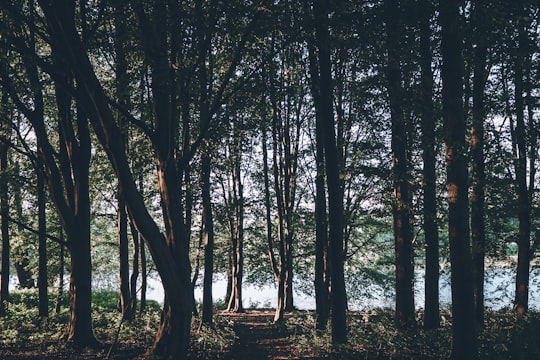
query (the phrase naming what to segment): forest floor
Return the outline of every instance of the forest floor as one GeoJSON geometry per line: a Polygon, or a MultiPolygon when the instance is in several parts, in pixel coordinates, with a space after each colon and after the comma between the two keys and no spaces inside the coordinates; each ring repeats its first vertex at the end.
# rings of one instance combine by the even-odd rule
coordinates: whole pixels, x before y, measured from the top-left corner
{"type": "MultiPolygon", "coordinates": [[[[216,310],[213,327],[199,327],[200,318],[194,318],[191,343],[188,356],[190,360],[206,359],[210,360],[319,359],[349,359],[436,360],[447,359],[451,348],[451,315],[446,311],[441,314],[441,329],[426,331],[419,326],[408,331],[396,331],[392,311],[381,309],[349,313],[347,321],[349,326],[348,345],[332,349],[329,331],[318,335],[314,330],[314,313],[309,311],[295,311],[285,315],[285,322],[273,323],[274,309],[250,309],[240,313],[230,313],[216,310]]],[[[11,307],[10,316],[0,319],[0,360],[38,359],[117,359],[142,360],[153,343],[160,314],[158,306],[137,317],[133,322],[123,322],[118,342],[112,344],[119,328],[118,316],[109,306],[107,311],[102,307],[94,312],[94,329],[97,337],[103,344],[102,348],[76,350],[59,337],[65,328],[68,312],[64,311],[61,316],[52,317],[45,323],[36,322],[36,313],[28,310],[21,312],[21,308],[11,307]]],[[[534,312],[523,318],[518,318],[511,312],[486,312],[485,329],[479,332],[479,347],[480,359],[540,359],[540,344],[537,339],[540,332],[540,313],[534,312]]],[[[421,324],[423,314],[419,312],[417,321],[421,324]]]]}
{"type": "Polygon", "coordinates": [[[286,327],[273,324],[274,310],[249,310],[242,313],[232,313],[226,315],[231,319],[236,338],[226,358],[237,360],[246,359],[316,359],[317,357],[312,354],[299,353],[298,349],[293,343],[291,330],[286,327]]]}

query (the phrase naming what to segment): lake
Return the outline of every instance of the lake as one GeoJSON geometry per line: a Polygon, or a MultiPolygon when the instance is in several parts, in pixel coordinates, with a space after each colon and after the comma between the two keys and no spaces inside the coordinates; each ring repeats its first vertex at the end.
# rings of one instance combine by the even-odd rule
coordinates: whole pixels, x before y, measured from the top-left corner
{"type": "MultiPolygon", "coordinates": [[[[509,269],[487,269],[485,279],[485,307],[495,310],[513,307],[515,270],[509,269]]],[[[394,295],[382,286],[371,284],[355,291],[354,299],[349,299],[348,305],[350,310],[359,310],[373,308],[394,308],[394,295]]],[[[245,308],[274,308],[276,304],[277,288],[275,284],[270,284],[263,286],[259,286],[243,283],[243,304],[245,308]]],[[[533,269],[530,274],[529,308],[540,309],[540,269],[533,269]]],[[[315,310],[315,297],[294,289],[294,304],[297,309],[304,310],[315,310]]],[[[442,274],[440,280],[440,306],[449,308],[451,304],[451,296],[449,274],[442,274]]],[[[415,303],[418,310],[424,307],[424,292],[423,271],[415,271],[415,303]]],[[[213,292],[214,301],[223,300],[226,293],[227,280],[225,274],[214,275],[213,292]]],[[[151,278],[148,282],[149,286],[146,298],[155,300],[161,303],[163,302],[163,290],[160,280],[151,278]]],[[[197,286],[195,290],[195,297],[196,301],[202,301],[202,287],[197,286]]],[[[297,279],[296,288],[306,287],[306,283],[299,284],[297,279]]],[[[198,284],[203,283],[199,280],[198,284]]]]}

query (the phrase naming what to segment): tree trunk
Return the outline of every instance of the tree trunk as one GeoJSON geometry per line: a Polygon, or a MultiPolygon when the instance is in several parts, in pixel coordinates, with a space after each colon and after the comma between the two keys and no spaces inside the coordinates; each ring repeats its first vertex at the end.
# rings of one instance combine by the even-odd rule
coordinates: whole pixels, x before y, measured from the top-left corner
{"type": "Polygon", "coordinates": [[[202,159],[201,181],[202,185],[203,219],[204,219],[203,231],[204,243],[204,268],[203,291],[203,297],[202,320],[203,323],[211,326],[213,319],[213,300],[212,291],[214,263],[214,236],[213,219],[211,197],[211,164],[209,155],[206,151],[202,159]]]}
{"type": "Polygon", "coordinates": [[[425,304],[424,329],[434,329],[440,327],[439,290],[439,240],[437,220],[436,169],[435,134],[435,122],[433,100],[433,76],[431,66],[432,62],[430,21],[433,13],[430,1],[422,0],[418,3],[420,35],[420,55],[421,77],[421,106],[423,173],[423,196],[424,203],[423,210],[425,245],[425,304]]]}
{"type": "Polygon", "coordinates": [[[490,20],[486,13],[486,3],[482,0],[478,0],[475,4],[473,16],[476,27],[474,33],[476,37],[476,46],[474,50],[474,64],[473,93],[471,144],[472,164],[471,218],[471,232],[474,287],[475,314],[478,327],[484,328],[484,276],[485,272],[484,265],[486,241],[485,228],[484,194],[485,182],[484,147],[484,120],[485,114],[484,95],[487,77],[487,70],[486,66],[488,46],[489,28],[490,20]]]}
{"type": "Polygon", "coordinates": [[[527,180],[527,144],[524,114],[524,98],[523,94],[524,88],[524,62],[527,52],[527,39],[523,9],[520,9],[517,21],[518,33],[518,49],[514,65],[515,77],[514,81],[516,121],[514,140],[514,146],[517,152],[517,158],[515,162],[515,168],[517,187],[518,229],[518,254],[516,279],[515,308],[518,315],[522,317],[528,310],[530,254],[531,216],[527,180]]]}
{"type": "MultiPolygon", "coordinates": [[[[8,151],[9,147],[7,143],[3,141],[0,144],[0,171],[2,175],[0,178],[0,217],[1,225],[2,247],[0,272],[0,316],[6,315],[7,307],[7,303],[9,299],[10,261],[10,245],[9,222],[9,194],[7,170],[8,168],[8,151]]],[[[8,116],[4,112],[8,103],[6,93],[3,93],[1,106],[2,108],[2,115],[8,116]]],[[[5,133],[9,131],[7,122],[2,122],[2,131],[5,133]]]]}
{"type": "Polygon", "coordinates": [[[132,262],[132,271],[130,277],[130,300],[127,311],[135,316],[136,312],[137,304],[137,285],[139,274],[139,268],[140,250],[141,244],[138,233],[132,221],[129,219],[129,223],[132,239],[132,245],[133,249],[132,262]]]}
{"type": "MultiPolygon", "coordinates": [[[[139,311],[141,314],[145,312],[146,304],[147,282],[147,274],[148,276],[147,268],[146,249],[145,251],[146,246],[144,241],[140,241],[140,250],[141,272],[141,287],[140,302],[140,306],[139,311]]],[[[137,233],[138,235],[138,230],[137,233]]]]}
{"type": "Polygon", "coordinates": [[[310,34],[307,45],[308,45],[310,81],[312,95],[314,99],[316,123],[315,125],[316,147],[315,157],[316,165],[316,173],[315,184],[316,188],[315,199],[315,220],[316,224],[315,245],[315,274],[314,281],[316,308],[316,330],[323,331],[326,329],[330,313],[330,297],[327,256],[328,254],[328,227],[326,203],[325,174],[324,151],[324,147],[322,139],[322,121],[319,108],[320,100],[320,95],[319,72],[316,53],[312,37],[313,29],[313,21],[306,8],[306,26],[310,34]]]}
{"type": "Polygon", "coordinates": [[[118,196],[118,217],[117,221],[118,225],[118,232],[119,264],[120,269],[119,274],[119,279],[120,287],[118,309],[121,312],[124,319],[129,320],[133,319],[134,313],[129,310],[129,305],[131,301],[130,281],[129,274],[129,261],[128,218],[125,206],[125,202],[123,198],[123,194],[119,193],[118,196]]]}
{"type": "MultiPolygon", "coordinates": [[[[117,190],[117,200],[118,212],[117,216],[118,234],[119,262],[119,279],[120,287],[118,309],[121,312],[124,319],[130,320],[134,318],[135,313],[133,309],[130,305],[132,303],[131,296],[129,273],[129,251],[128,228],[128,218],[124,196],[120,188],[117,190]]],[[[126,7],[123,4],[119,3],[115,5],[114,14],[114,47],[116,59],[115,79],[116,95],[119,107],[124,111],[129,111],[129,78],[127,73],[128,67],[126,59],[125,45],[128,41],[127,34],[127,28],[124,20],[126,7]]],[[[117,115],[117,120],[122,132],[121,140],[126,148],[128,147],[127,134],[127,123],[120,111],[117,115]]]]}
{"type": "Polygon", "coordinates": [[[344,274],[343,229],[344,220],[343,215],[343,191],[341,187],[339,163],[341,163],[336,142],[335,125],[333,110],[333,97],[330,52],[330,41],[327,4],[325,0],[314,0],[314,7],[316,40],[319,51],[320,92],[319,107],[322,123],[321,129],[325,153],[327,183],[328,189],[329,223],[329,257],[330,263],[331,285],[332,333],[332,345],[343,344],[347,342],[347,332],[346,311],[347,305],[344,274]]]}
{"type": "Polygon", "coordinates": [[[400,9],[398,1],[385,1],[385,10],[388,54],[387,77],[392,127],[393,178],[393,188],[394,192],[393,205],[396,278],[395,322],[398,329],[409,328],[415,324],[414,291],[413,292],[414,280],[413,253],[412,244],[413,233],[410,215],[412,204],[409,187],[408,130],[405,123],[402,105],[402,82],[400,49],[401,45],[400,9]]]}
{"type": "Polygon", "coordinates": [[[90,212],[89,173],[91,147],[88,120],[82,109],[78,108],[77,112],[78,148],[76,154],[72,159],[72,164],[75,206],[73,214],[73,220],[66,230],[70,247],[71,261],[70,286],[70,317],[67,334],[68,340],[73,342],[77,347],[94,346],[99,344],[93,333],[92,322],[92,288],[91,284],[92,274],[91,251],[90,212]]]}
{"type": "MultiPolygon", "coordinates": [[[[56,296],[55,309],[55,313],[57,316],[60,312],[62,304],[62,300],[64,283],[64,275],[65,261],[64,257],[65,251],[64,245],[62,242],[60,245],[59,274],[58,272],[58,284],[56,296]]],[[[62,227],[60,227],[59,236],[60,240],[64,241],[64,233],[62,227]]]]}
{"type": "Polygon", "coordinates": [[[39,316],[43,319],[49,316],[48,282],[47,258],[47,247],[46,210],[45,175],[43,171],[42,163],[39,161],[36,168],[37,184],[38,210],[38,256],[39,260],[38,271],[39,312],[39,316]]]}
{"type": "Polygon", "coordinates": [[[469,228],[468,179],[466,156],[467,146],[465,138],[466,121],[463,111],[463,61],[461,53],[461,36],[459,30],[459,16],[458,1],[440,0],[439,5],[442,34],[441,52],[443,61],[441,73],[443,82],[442,96],[443,101],[444,132],[446,147],[446,152],[449,241],[450,245],[453,335],[451,359],[478,359],[478,354],[476,335],[476,323],[474,309],[471,254],[469,228]]]}

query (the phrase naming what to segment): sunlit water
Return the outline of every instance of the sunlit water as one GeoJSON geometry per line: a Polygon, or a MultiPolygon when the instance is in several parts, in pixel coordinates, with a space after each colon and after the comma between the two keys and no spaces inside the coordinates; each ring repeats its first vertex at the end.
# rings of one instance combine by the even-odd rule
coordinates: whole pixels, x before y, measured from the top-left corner
{"type": "MultiPolygon", "coordinates": [[[[515,283],[515,271],[508,269],[494,269],[486,271],[485,290],[485,307],[497,310],[513,307],[513,303],[515,283]]],[[[395,299],[393,295],[379,286],[369,285],[365,288],[355,290],[354,300],[349,299],[348,308],[352,311],[373,308],[393,308],[395,299]]],[[[242,288],[243,294],[243,307],[262,308],[272,308],[276,306],[277,288],[275,284],[266,285],[261,287],[245,283],[242,288]]],[[[529,306],[534,309],[540,309],[540,269],[531,270],[530,279],[529,306]]],[[[294,304],[297,309],[304,310],[315,310],[315,298],[299,291],[294,291],[294,304]]],[[[440,303],[442,307],[451,307],[451,295],[449,275],[441,275],[440,284],[440,303]]],[[[423,272],[417,271],[415,275],[415,305],[419,309],[424,308],[424,285],[423,272]]],[[[213,299],[223,301],[226,293],[227,279],[222,275],[215,275],[213,286],[213,299]]],[[[163,289],[159,280],[151,278],[147,298],[163,302],[163,289]]],[[[202,287],[198,286],[195,290],[195,300],[202,301],[202,287]]]]}
{"type": "MultiPolygon", "coordinates": [[[[349,297],[348,308],[353,311],[374,308],[393,308],[395,299],[392,289],[392,284],[387,284],[383,286],[365,280],[358,283],[354,281],[353,277],[349,277],[347,284],[353,288],[348,290],[349,297]]],[[[515,288],[515,271],[511,269],[491,269],[486,271],[485,290],[485,306],[494,310],[498,310],[506,308],[512,308],[515,288]]],[[[275,283],[259,286],[244,282],[242,289],[243,293],[243,304],[245,308],[272,308],[276,307],[277,288],[275,283]]],[[[304,310],[315,310],[315,300],[313,296],[299,289],[312,289],[312,281],[296,278],[294,294],[294,304],[297,309],[304,310]]],[[[529,308],[540,310],[540,269],[533,269],[530,274],[529,308]]],[[[442,307],[450,308],[451,302],[451,296],[449,274],[442,274],[439,283],[440,293],[440,303],[442,307]]],[[[162,303],[164,294],[160,279],[150,277],[148,280],[147,299],[162,303]]],[[[213,298],[215,302],[219,301],[223,302],[226,294],[227,278],[222,274],[218,274],[214,276],[213,289],[213,298]]],[[[416,271],[415,276],[415,305],[419,309],[424,308],[424,280],[422,271],[416,271]]],[[[95,281],[94,288],[111,287],[111,283],[117,282],[116,276],[107,281],[108,286],[103,286],[103,281],[95,281]]],[[[196,301],[202,301],[202,289],[200,280],[195,290],[195,297],[196,301]]],[[[12,277],[10,283],[10,290],[16,289],[17,285],[16,277],[12,277]]]]}

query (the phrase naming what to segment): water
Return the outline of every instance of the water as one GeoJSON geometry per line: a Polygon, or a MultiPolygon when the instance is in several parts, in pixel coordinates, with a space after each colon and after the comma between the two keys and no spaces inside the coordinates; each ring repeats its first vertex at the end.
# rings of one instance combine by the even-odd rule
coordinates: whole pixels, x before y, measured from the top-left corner
{"type": "MultiPolygon", "coordinates": [[[[485,307],[496,310],[512,308],[515,288],[515,269],[488,269],[485,275],[485,307]]],[[[383,286],[364,279],[360,283],[348,284],[353,288],[348,290],[349,299],[348,306],[352,311],[374,308],[394,308],[394,294],[390,284],[383,286]]],[[[259,286],[243,282],[243,304],[245,308],[276,308],[277,288],[275,283],[259,286]]],[[[309,277],[302,279],[295,277],[294,302],[296,308],[302,310],[315,310],[315,300],[313,296],[298,289],[312,289],[312,281],[309,277]]],[[[540,311],[540,268],[534,268],[530,273],[529,307],[540,311]]],[[[443,308],[451,307],[451,295],[449,274],[441,274],[439,285],[440,291],[440,303],[443,308]]],[[[215,302],[225,300],[227,281],[225,274],[215,274],[213,285],[213,298],[215,302]]],[[[147,299],[162,303],[164,294],[160,279],[148,278],[147,299]]],[[[415,271],[415,302],[417,309],[422,309],[424,305],[424,278],[423,271],[415,271]]],[[[111,288],[111,284],[117,283],[117,276],[113,275],[105,282],[98,281],[94,284],[95,288],[111,288]]],[[[200,302],[202,298],[202,286],[197,286],[195,290],[195,299],[200,302]]],[[[10,279],[10,290],[14,290],[17,286],[17,278],[13,275],[10,279]]]]}
{"type": "MultiPolygon", "coordinates": [[[[514,295],[515,281],[515,270],[509,269],[488,269],[485,275],[485,307],[496,310],[512,308],[514,295]]],[[[363,289],[358,289],[353,296],[354,300],[349,300],[348,307],[352,311],[373,308],[394,308],[394,295],[382,286],[372,284],[363,289]]],[[[260,286],[243,283],[243,305],[247,308],[275,308],[277,301],[277,288],[275,284],[260,286]]],[[[540,269],[533,269],[530,274],[529,308],[540,310],[540,269]]],[[[315,310],[315,297],[294,289],[294,303],[296,308],[302,310],[315,310]]],[[[449,308],[451,304],[451,294],[449,274],[442,274],[439,282],[441,306],[449,308]]],[[[213,301],[223,301],[226,293],[227,280],[225,275],[218,274],[214,276],[213,291],[213,301]]],[[[418,310],[424,307],[424,286],[423,271],[416,271],[415,276],[415,303],[418,310]]],[[[149,287],[146,298],[163,303],[163,289],[158,279],[149,279],[149,287]]],[[[195,290],[195,297],[196,301],[202,301],[202,288],[198,286],[195,290]]],[[[297,289],[302,286],[306,288],[305,284],[295,284],[297,289]]]]}

